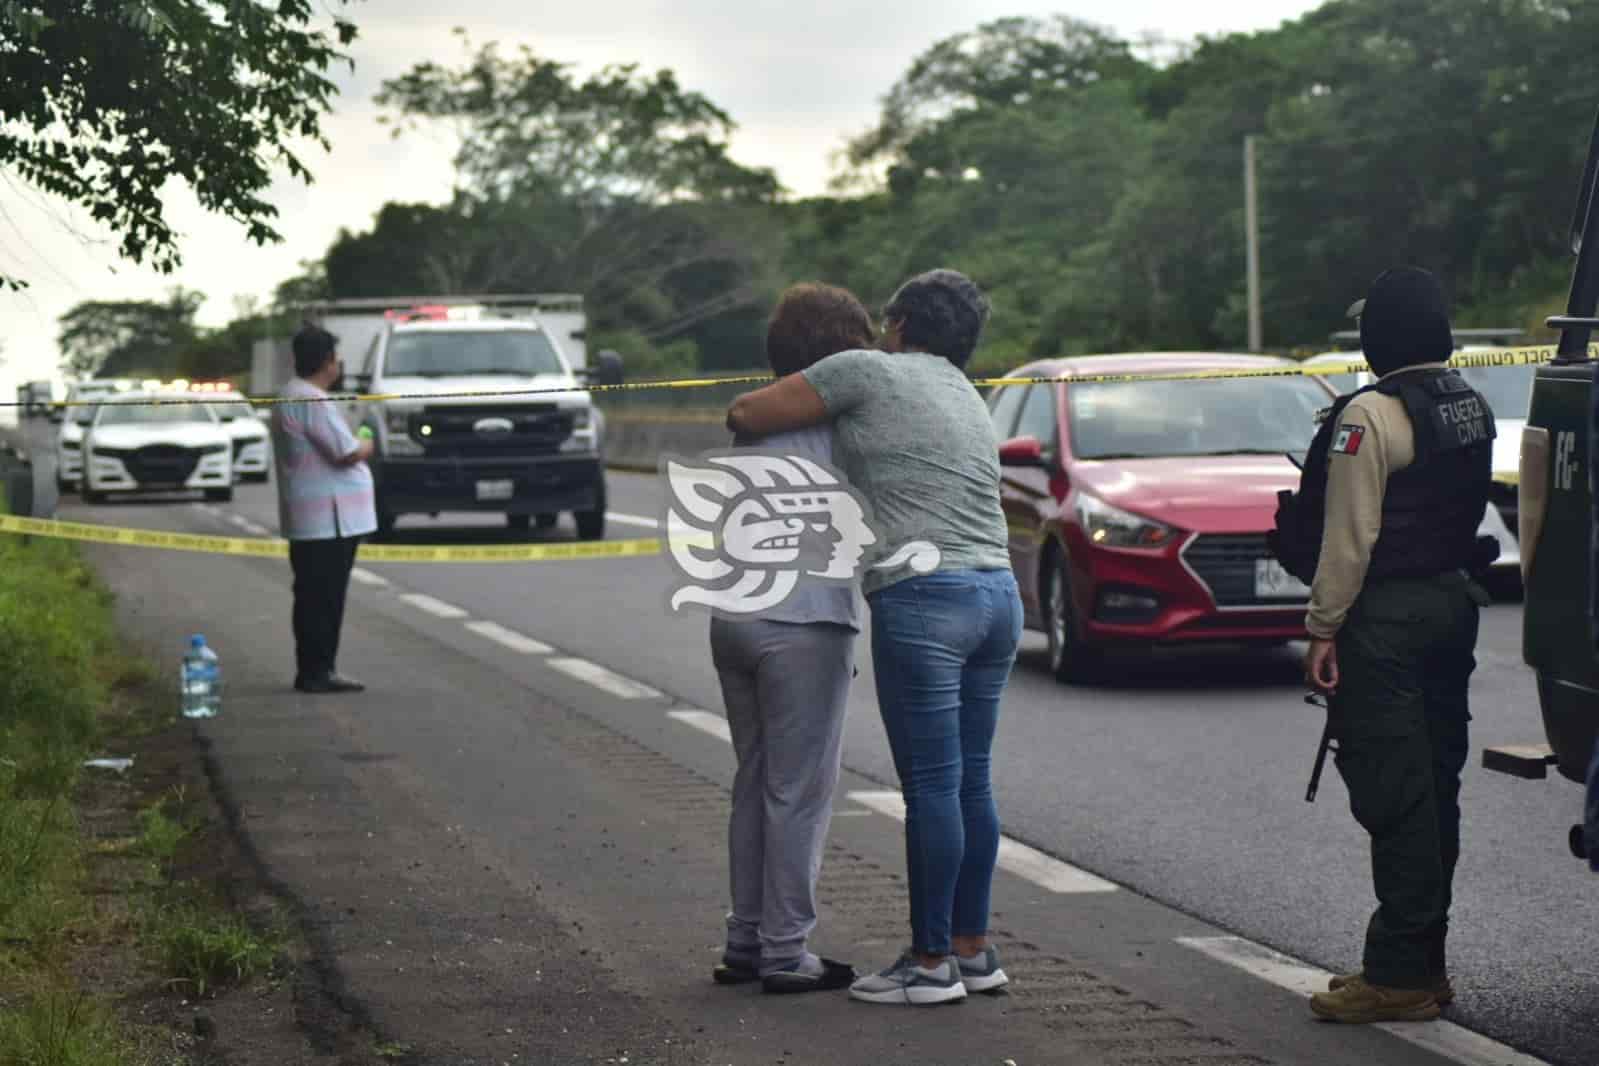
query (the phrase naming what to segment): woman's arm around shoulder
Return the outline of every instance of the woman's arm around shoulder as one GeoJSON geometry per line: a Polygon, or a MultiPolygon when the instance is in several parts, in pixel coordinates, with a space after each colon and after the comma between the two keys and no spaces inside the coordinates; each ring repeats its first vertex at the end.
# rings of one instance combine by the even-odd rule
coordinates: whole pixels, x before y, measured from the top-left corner
{"type": "Polygon", "coordinates": [[[864,351],[848,351],[829,356],[803,371],[791,374],[772,384],[738,397],[729,409],[726,425],[735,433],[761,436],[813,426],[838,416],[859,405],[865,395],[866,365],[876,354],[864,351]]]}

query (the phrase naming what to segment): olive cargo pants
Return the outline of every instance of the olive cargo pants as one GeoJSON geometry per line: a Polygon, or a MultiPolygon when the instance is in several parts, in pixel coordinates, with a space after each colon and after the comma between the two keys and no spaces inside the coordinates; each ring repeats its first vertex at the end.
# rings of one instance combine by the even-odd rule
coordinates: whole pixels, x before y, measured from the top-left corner
{"type": "Polygon", "coordinates": [[[1459,780],[1468,754],[1468,689],[1484,592],[1459,571],[1427,579],[1369,582],[1336,637],[1340,682],[1330,706],[1330,720],[1339,748],[1335,763],[1346,785],[1353,815],[1371,837],[1372,871],[1378,906],[1367,927],[1363,973],[1372,984],[1408,989],[1424,988],[1446,971],[1445,945],[1454,873],[1460,850],[1459,780]]]}

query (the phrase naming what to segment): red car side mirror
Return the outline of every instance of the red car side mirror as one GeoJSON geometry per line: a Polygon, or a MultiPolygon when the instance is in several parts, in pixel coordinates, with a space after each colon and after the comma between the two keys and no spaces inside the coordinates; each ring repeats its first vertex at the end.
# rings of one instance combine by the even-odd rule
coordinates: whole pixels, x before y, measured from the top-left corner
{"type": "Polygon", "coordinates": [[[1040,441],[1035,437],[1029,435],[1011,439],[1001,444],[998,452],[1000,464],[1004,466],[1031,467],[1042,467],[1046,465],[1040,441]]]}

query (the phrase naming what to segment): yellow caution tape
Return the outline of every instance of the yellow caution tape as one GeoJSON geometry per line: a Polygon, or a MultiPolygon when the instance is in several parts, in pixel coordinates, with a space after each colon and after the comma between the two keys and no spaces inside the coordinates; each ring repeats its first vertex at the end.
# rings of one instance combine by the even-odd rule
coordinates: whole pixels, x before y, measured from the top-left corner
{"type": "MultiPolygon", "coordinates": [[[[746,375],[742,376],[689,378],[613,384],[581,384],[530,389],[486,390],[440,393],[333,394],[315,399],[286,399],[282,397],[247,397],[249,403],[258,406],[273,406],[286,403],[320,402],[343,403],[408,400],[427,401],[486,398],[522,397],[580,392],[601,393],[652,390],[703,388],[741,384],[771,384],[775,379],[769,375],[746,375]]],[[[1317,377],[1370,371],[1368,364],[1352,355],[1350,362],[1312,365],[1295,364],[1249,369],[1236,368],[1148,373],[1095,374],[1076,372],[1056,376],[994,377],[972,380],[977,387],[999,387],[1057,382],[1091,383],[1200,380],[1305,376],[1317,377]]],[[[1549,363],[1558,352],[1555,345],[1537,345],[1459,353],[1448,361],[1455,368],[1513,367],[1549,363]]],[[[197,393],[157,399],[52,401],[53,408],[105,406],[151,406],[220,403],[213,394],[197,393]]],[[[1586,351],[1589,359],[1599,358],[1599,343],[1591,343],[1586,351]]],[[[22,407],[23,402],[0,402],[0,409],[22,407]]]]}
{"type": "MultiPolygon", "coordinates": [[[[616,558],[658,555],[663,545],[657,538],[608,541],[478,546],[425,545],[397,546],[362,543],[357,554],[361,560],[372,563],[509,563],[616,558]]],[[[288,558],[288,542],[280,539],[224,537],[0,515],[0,532],[104,544],[262,558],[288,558]]]]}

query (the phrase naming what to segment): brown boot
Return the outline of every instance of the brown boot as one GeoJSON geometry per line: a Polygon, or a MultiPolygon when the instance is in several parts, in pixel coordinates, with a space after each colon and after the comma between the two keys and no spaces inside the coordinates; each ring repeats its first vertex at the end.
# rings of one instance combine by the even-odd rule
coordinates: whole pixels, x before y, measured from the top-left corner
{"type": "MultiPolygon", "coordinates": [[[[1453,1001],[1455,994],[1449,975],[1445,974],[1437,977],[1435,983],[1432,987],[1435,999],[1440,1007],[1448,1006],[1453,1001]]],[[[1342,988],[1354,977],[1359,974],[1333,976],[1329,981],[1329,991],[1337,991],[1342,988]]]]}
{"type": "Polygon", "coordinates": [[[1354,975],[1347,978],[1340,989],[1313,994],[1310,1001],[1311,1011],[1319,1017],[1331,1021],[1355,1024],[1402,1021],[1424,1021],[1439,1017],[1440,1009],[1432,989],[1397,989],[1369,984],[1361,975],[1354,975]]]}

